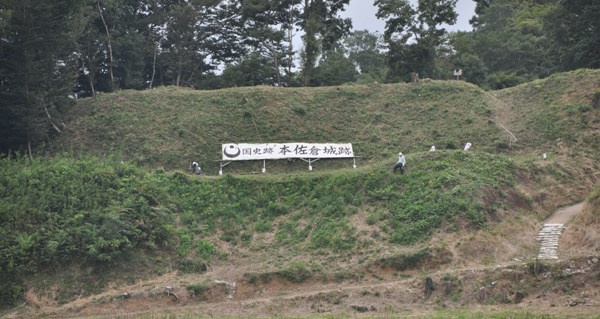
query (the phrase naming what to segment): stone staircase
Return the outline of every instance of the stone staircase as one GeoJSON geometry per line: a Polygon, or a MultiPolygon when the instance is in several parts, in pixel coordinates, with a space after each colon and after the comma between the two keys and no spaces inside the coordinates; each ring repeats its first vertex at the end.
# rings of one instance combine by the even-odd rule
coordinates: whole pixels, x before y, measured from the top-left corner
{"type": "Polygon", "coordinates": [[[557,250],[558,250],[559,238],[563,229],[564,229],[564,224],[544,224],[538,235],[538,239],[540,242],[540,248],[538,256],[538,259],[558,259],[557,250]]]}

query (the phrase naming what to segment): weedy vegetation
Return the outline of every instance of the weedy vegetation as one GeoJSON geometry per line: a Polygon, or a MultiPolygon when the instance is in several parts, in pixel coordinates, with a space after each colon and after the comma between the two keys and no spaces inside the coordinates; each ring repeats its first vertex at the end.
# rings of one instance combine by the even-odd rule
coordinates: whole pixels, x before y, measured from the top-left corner
{"type": "MultiPolygon", "coordinates": [[[[212,91],[197,91],[169,88],[139,92],[122,91],[79,101],[72,111],[64,133],[31,158],[13,153],[0,158],[0,285],[0,304],[10,307],[22,301],[29,287],[46,284],[35,280],[66,266],[73,270],[73,287],[84,277],[94,282],[82,292],[61,296],[60,303],[102,291],[116,272],[112,269],[131,259],[148,266],[146,272],[120,275],[124,283],[176,269],[188,274],[202,274],[216,262],[226,260],[231,250],[277,255],[286,250],[285,263],[265,266],[264,272],[249,272],[244,276],[249,283],[265,283],[277,276],[293,283],[304,283],[322,272],[322,264],[293,259],[293,255],[320,256],[322,260],[351,259],[355,253],[365,254],[360,261],[399,271],[452,263],[452,256],[446,247],[427,244],[434,235],[487,230],[501,210],[531,208],[538,198],[556,198],[544,205],[554,208],[569,198],[586,196],[592,189],[599,151],[598,70],[582,70],[491,93],[460,81],[435,81],[419,84],[356,85],[331,88],[241,88],[212,91]],[[266,174],[252,174],[263,167],[259,162],[235,163],[227,166],[224,177],[217,174],[221,143],[288,142],[352,142],[359,166],[352,170],[347,160],[318,161],[310,173],[303,161],[269,161],[266,174]],[[391,173],[398,150],[407,154],[407,174],[391,173]],[[186,172],[191,160],[200,160],[205,176],[196,176],[186,172]],[[381,247],[407,247],[406,252],[382,256],[381,247]],[[524,179],[549,193],[532,188],[527,193],[518,186],[524,179]],[[574,186],[578,193],[563,194],[559,186],[574,186]],[[461,149],[466,141],[475,145],[468,153],[461,149]],[[510,139],[506,127],[519,138],[517,142],[510,139]],[[549,161],[540,160],[541,152],[549,152],[549,161]],[[438,152],[426,151],[435,144],[438,152]],[[581,166],[569,165],[576,158],[581,166]],[[364,223],[359,230],[357,217],[364,223]]],[[[341,269],[329,269],[332,279],[339,282],[358,277],[341,269]]],[[[186,285],[189,294],[200,296],[208,289],[204,283],[186,285]]],[[[543,315],[510,313],[513,318],[553,318],[543,315]]],[[[451,317],[478,318],[478,314],[458,312],[451,317]]],[[[460,295],[453,285],[447,294],[460,295]]],[[[592,213],[586,220],[598,221],[592,213]]]]}

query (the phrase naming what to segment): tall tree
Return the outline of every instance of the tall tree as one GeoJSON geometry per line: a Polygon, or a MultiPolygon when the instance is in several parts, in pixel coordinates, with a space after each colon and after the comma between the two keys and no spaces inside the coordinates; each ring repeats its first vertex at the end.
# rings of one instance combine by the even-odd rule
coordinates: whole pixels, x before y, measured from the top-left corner
{"type": "Polygon", "coordinates": [[[269,58],[257,52],[255,52],[243,57],[239,62],[228,64],[221,75],[222,83],[225,87],[235,87],[277,84],[277,74],[274,72],[269,58]]]}
{"type": "Polygon", "coordinates": [[[17,147],[24,144],[30,145],[42,142],[53,132],[60,132],[62,127],[61,116],[67,106],[72,103],[70,95],[74,86],[76,74],[76,40],[79,36],[83,2],[76,0],[14,0],[11,5],[13,10],[6,30],[1,59],[3,67],[0,76],[2,89],[0,93],[0,107],[14,119],[8,130],[8,140],[2,144],[6,147],[17,147]]]}
{"type": "Polygon", "coordinates": [[[552,10],[547,16],[544,22],[545,29],[555,44],[552,50],[562,70],[569,70],[579,68],[600,68],[600,4],[598,1],[576,0],[562,0],[552,10]]]}
{"type": "Polygon", "coordinates": [[[350,0],[288,0],[292,6],[299,9],[291,11],[299,13],[296,24],[304,31],[303,40],[304,48],[301,54],[301,61],[303,81],[305,86],[309,85],[313,70],[316,66],[320,53],[332,49],[343,36],[349,33],[352,26],[351,19],[343,19],[338,16],[339,12],[344,10],[350,0]]]}
{"type": "Polygon", "coordinates": [[[385,43],[383,41],[383,36],[379,33],[371,33],[365,29],[359,31],[355,31],[343,39],[343,45],[348,55],[348,57],[358,69],[360,73],[359,80],[363,79],[368,82],[379,81],[384,81],[387,72],[386,63],[385,43]]]}
{"type": "Polygon", "coordinates": [[[462,79],[480,86],[486,86],[487,70],[483,61],[478,54],[478,46],[471,32],[458,32],[451,35],[450,38],[449,44],[454,53],[449,57],[451,69],[460,69],[463,71],[461,77],[462,79]]]}
{"type": "Polygon", "coordinates": [[[339,47],[328,51],[326,51],[315,70],[311,82],[311,86],[323,86],[338,85],[346,83],[355,82],[358,73],[354,65],[341,47],[339,47]]]}
{"type": "Polygon", "coordinates": [[[104,56],[103,51],[98,44],[100,36],[96,27],[92,24],[96,15],[96,10],[94,10],[94,3],[90,3],[84,12],[83,19],[83,31],[81,36],[78,40],[79,68],[79,78],[75,92],[78,97],[95,96],[96,94],[96,74],[98,71],[100,62],[104,56]]]}
{"type": "Polygon", "coordinates": [[[126,89],[143,87],[139,83],[144,81],[139,78],[134,78],[133,74],[140,75],[144,68],[140,62],[145,60],[139,56],[144,47],[140,33],[140,23],[138,19],[143,8],[144,0],[137,1],[131,0],[89,0],[85,10],[83,36],[79,39],[80,77],[77,90],[78,96],[94,95],[96,90],[107,91],[113,91],[120,88],[126,89]],[[134,66],[142,70],[131,70],[134,66]]]}
{"type": "Polygon", "coordinates": [[[119,13],[122,12],[119,8],[119,2],[116,0],[97,0],[95,4],[102,27],[102,31],[105,36],[106,49],[108,61],[107,62],[107,67],[110,81],[109,86],[110,91],[114,91],[116,86],[114,73],[115,61],[113,51],[113,46],[117,23],[120,21],[119,13]]]}
{"type": "Polygon", "coordinates": [[[488,73],[485,86],[495,89],[503,88],[549,75],[555,67],[549,51],[551,45],[543,26],[544,18],[553,7],[554,0],[530,0],[526,1],[516,0],[496,0],[487,2],[477,17],[477,24],[472,33],[473,46],[474,50],[468,54],[477,55],[483,63],[488,73]]]}
{"type": "Polygon", "coordinates": [[[0,0],[0,39],[4,39],[6,35],[6,30],[10,19],[10,15],[12,11],[11,0],[0,0]]]}
{"type": "Polygon", "coordinates": [[[148,29],[155,20],[151,19],[159,7],[171,2],[159,2],[152,0],[96,0],[98,13],[96,23],[100,29],[99,33],[104,35],[106,58],[104,66],[108,71],[110,82],[110,90],[119,89],[141,89],[146,87],[146,56],[150,55],[152,51],[148,47],[153,45],[148,29]]]}
{"type": "Polygon", "coordinates": [[[437,47],[443,44],[446,38],[447,32],[441,25],[446,24],[455,24],[457,17],[455,9],[457,0],[418,0],[417,7],[413,7],[408,0],[376,0],[375,4],[378,8],[377,17],[386,20],[384,38],[388,44],[389,50],[390,75],[392,80],[403,78],[410,72],[424,73],[429,76],[433,76],[435,72],[435,60],[437,47]]]}
{"type": "Polygon", "coordinates": [[[13,127],[16,120],[14,113],[9,108],[9,104],[4,101],[3,102],[10,87],[7,77],[9,69],[7,67],[9,58],[6,54],[5,44],[8,40],[12,10],[12,0],[0,0],[0,43],[2,43],[0,46],[0,153],[10,149],[12,145],[18,145],[20,137],[15,136],[14,127],[13,127]]]}
{"type": "Polygon", "coordinates": [[[475,14],[469,21],[469,23],[475,28],[479,26],[479,16],[483,14],[486,9],[490,6],[490,3],[494,0],[472,0],[475,2],[476,6],[474,12],[475,10],[475,14]]]}
{"type": "Polygon", "coordinates": [[[292,42],[286,43],[286,34],[289,30],[291,26],[289,16],[289,9],[284,1],[262,0],[251,0],[242,2],[242,17],[245,23],[244,30],[247,34],[248,43],[253,49],[257,53],[270,60],[275,80],[275,84],[283,86],[282,72],[290,67],[293,62],[288,53],[291,48],[292,42]]]}
{"type": "Polygon", "coordinates": [[[191,1],[180,1],[169,11],[166,26],[166,39],[161,45],[161,55],[159,59],[161,78],[164,83],[169,83],[179,86],[198,86],[204,72],[216,69],[219,63],[228,63],[245,53],[244,34],[241,29],[242,24],[240,12],[240,2],[219,0],[195,0],[191,1]]]}

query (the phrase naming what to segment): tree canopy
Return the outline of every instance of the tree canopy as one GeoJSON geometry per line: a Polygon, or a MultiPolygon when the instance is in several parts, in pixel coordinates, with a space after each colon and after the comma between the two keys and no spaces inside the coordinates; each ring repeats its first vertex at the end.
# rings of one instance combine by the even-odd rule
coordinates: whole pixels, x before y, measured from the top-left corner
{"type": "Polygon", "coordinates": [[[435,62],[437,49],[446,42],[447,31],[443,28],[441,24],[455,24],[457,17],[455,9],[457,0],[419,0],[416,7],[412,6],[408,0],[376,0],[375,4],[378,8],[377,17],[386,20],[385,39],[389,46],[390,76],[394,79],[403,79],[411,72],[422,73],[432,78],[436,72],[435,62]]]}
{"type": "Polygon", "coordinates": [[[376,17],[385,21],[384,34],[364,30],[352,31],[352,21],[339,15],[349,5],[349,0],[253,0],[243,1],[221,0],[0,0],[0,134],[0,151],[4,152],[44,142],[62,130],[61,118],[68,106],[77,98],[93,96],[97,93],[128,89],[140,90],[169,85],[206,89],[252,85],[308,86],[338,85],[349,82],[387,82],[408,81],[411,71],[434,79],[451,79],[454,68],[463,69],[463,79],[487,89],[504,88],[561,71],[600,67],[600,4],[583,0],[476,0],[475,14],[471,20],[473,31],[450,33],[444,27],[456,22],[456,0],[418,0],[414,6],[407,0],[375,0],[376,17]],[[302,38],[302,47],[294,47],[297,38],[302,38]]]}

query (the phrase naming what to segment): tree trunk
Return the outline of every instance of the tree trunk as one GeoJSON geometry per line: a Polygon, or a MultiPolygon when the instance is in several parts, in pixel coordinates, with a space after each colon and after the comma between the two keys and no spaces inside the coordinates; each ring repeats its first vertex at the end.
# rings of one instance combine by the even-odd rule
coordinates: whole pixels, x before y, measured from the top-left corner
{"type": "Polygon", "coordinates": [[[279,58],[276,51],[275,53],[274,51],[274,64],[276,77],[276,81],[279,88],[280,87],[282,86],[281,79],[280,67],[279,58]]]}
{"type": "Polygon", "coordinates": [[[289,45],[288,56],[289,62],[287,71],[288,79],[291,78],[292,73],[292,69],[294,57],[293,50],[293,20],[292,13],[293,5],[291,5],[290,8],[289,17],[288,38],[289,45]]]}
{"type": "Polygon", "coordinates": [[[98,2],[97,4],[101,19],[103,23],[107,37],[107,45],[109,53],[109,73],[111,81],[111,91],[114,91],[114,82],[113,65],[114,63],[112,49],[112,45],[110,33],[108,26],[105,20],[103,14],[101,6],[100,8],[100,3],[98,2]]]}
{"type": "Polygon", "coordinates": [[[31,140],[29,138],[28,141],[28,151],[29,159],[31,160],[33,159],[32,156],[31,144],[31,140]]]}
{"type": "Polygon", "coordinates": [[[316,34],[308,27],[305,34],[305,39],[304,44],[305,44],[303,61],[302,70],[304,86],[309,86],[311,77],[314,69],[318,52],[318,47],[317,43],[316,34]]]}
{"type": "MultiPolygon", "coordinates": [[[[91,69],[92,62],[90,58],[86,55],[87,56],[87,60],[90,66],[89,74],[88,77],[88,81],[89,83],[92,96],[93,97],[95,97],[96,96],[94,84],[93,79],[94,79],[94,75],[91,69]]],[[[82,58],[82,69],[85,69],[85,66],[82,58]]]]}
{"type": "Polygon", "coordinates": [[[49,122],[54,129],[59,133],[61,133],[60,129],[55,124],[53,121],[48,109],[46,105],[44,104],[43,106],[44,110],[49,122]]]}
{"type": "MultiPolygon", "coordinates": [[[[203,61],[200,61],[197,66],[193,69],[188,78],[187,83],[192,83],[193,76],[194,76],[196,71],[203,65],[203,61]]],[[[201,73],[202,75],[202,71],[201,69],[201,73]]]]}
{"type": "Polygon", "coordinates": [[[304,55],[302,59],[303,64],[302,67],[304,86],[308,86],[313,72],[315,68],[317,59],[320,52],[320,44],[319,39],[316,38],[319,31],[323,26],[316,13],[314,14],[310,10],[308,1],[306,1],[305,14],[306,15],[304,29],[305,33],[304,38],[304,55]]]}
{"type": "Polygon", "coordinates": [[[156,72],[156,63],[158,47],[158,43],[155,47],[154,53],[153,55],[152,74],[149,88],[151,89],[153,88],[153,84],[156,72]]]}
{"type": "Polygon", "coordinates": [[[181,76],[182,70],[182,61],[183,59],[181,55],[178,58],[178,68],[176,80],[175,86],[179,87],[180,85],[181,76]]]}
{"type": "Polygon", "coordinates": [[[282,86],[281,79],[280,67],[279,56],[275,46],[270,45],[266,44],[269,49],[270,50],[273,57],[274,69],[276,77],[277,86],[281,87],[282,86]]]}

